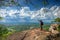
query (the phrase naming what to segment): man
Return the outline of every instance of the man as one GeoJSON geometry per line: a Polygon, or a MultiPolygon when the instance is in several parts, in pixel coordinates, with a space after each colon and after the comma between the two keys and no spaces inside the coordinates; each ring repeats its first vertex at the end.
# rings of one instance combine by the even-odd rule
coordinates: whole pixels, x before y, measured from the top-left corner
{"type": "Polygon", "coordinates": [[[43,24],[43,21],[41,20],[39,21],[40,23],[41,30],[43,30],[43,26],[42,28],[43,24]]]}

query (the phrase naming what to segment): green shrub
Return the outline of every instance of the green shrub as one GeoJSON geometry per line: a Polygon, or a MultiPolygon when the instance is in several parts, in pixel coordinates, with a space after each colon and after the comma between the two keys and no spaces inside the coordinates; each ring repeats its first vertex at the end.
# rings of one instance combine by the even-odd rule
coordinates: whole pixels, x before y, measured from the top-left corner
{"type": "Polygon", "coordinates": [[[8,36],[14,32],[15,31],[8,28],[3,25],[0,25],[0,39],[2,40],[6,40],[7,36],[8,36]]]}
{"type": "Polygon", "coordinates": [[[60,24],[58,27],[58,31],[60,32],[60,24]]]}
{"type": "Polygon", "coordinates": [[[60,18],[56,18],[55,21],[56,22],[60,22],[60,18]]]}

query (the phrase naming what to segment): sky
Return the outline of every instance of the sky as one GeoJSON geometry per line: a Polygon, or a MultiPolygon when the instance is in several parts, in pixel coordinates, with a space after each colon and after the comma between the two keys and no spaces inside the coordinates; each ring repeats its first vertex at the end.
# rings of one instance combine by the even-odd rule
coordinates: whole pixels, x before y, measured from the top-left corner
{"type": "MultiPolygon", "coordinates": [[[[14,0],[19,3],[20,5],[22,5],[20,8],[19,6],[8,6],[8,7],[3,6],[3,7],[0,7],[0,16],[4,18],[3,20],[0,20],[1,23],[19,23],[19,22],[33,22],[34,23],[38,22],[38,20],[43,20],[43,22],[47,22],[47,23],[50,23],[51,21],[54,20],[55,18],[60,17],[60,0],[57,0],[57,1],[56,0],[48,0],[48,3],[45,5],[42,4],[43,0],[30,0],[30,1],[28,0],[28,2],[27,2],[28,4],[26,4],[25,0],[14,0]],[[28,2],[29,2],[29,3],[28,2]],[[31,3],[30,3],[31,2],[31,3]]],[[[5,1],[8,1],[8,0],[5,1]]]]}

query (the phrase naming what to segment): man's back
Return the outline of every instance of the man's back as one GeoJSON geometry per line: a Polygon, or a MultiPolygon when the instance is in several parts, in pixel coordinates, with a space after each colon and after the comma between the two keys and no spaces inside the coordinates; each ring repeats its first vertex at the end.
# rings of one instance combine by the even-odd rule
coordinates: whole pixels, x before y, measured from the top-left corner
{"type": "Polygon", "coordinates": [[[43,30],[43,26],[42,28],[43,25],[43,22],[44,21],[40,20],[40,24],[41,30],[43,30]]]}

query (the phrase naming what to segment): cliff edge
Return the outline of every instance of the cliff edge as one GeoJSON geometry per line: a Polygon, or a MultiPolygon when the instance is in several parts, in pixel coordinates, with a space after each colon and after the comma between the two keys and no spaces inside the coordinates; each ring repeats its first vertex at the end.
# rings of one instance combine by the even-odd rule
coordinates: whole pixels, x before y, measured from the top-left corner
{"type": "Polygon", "coordinates": [[[7,40],[60,40],[60,33],[55,33],[55,34],[48,31],[42,30],[41,32],[40,28],[35,28],[37,29],[33,29],[20,32],[16,33],[13,34],[8,37],[7,40]]]}
{"type": "Polygon", "coordinates": [[[14,33],[12,35],[8,36],[7,40],[60,40],[60,32],[58,31],[58,27],[60,27],[58,24],[51,24],[50,29],[49,27],[49,31],[43,30],[42,30],[39,28],[32,29],[20,32],[14,33]]]}

